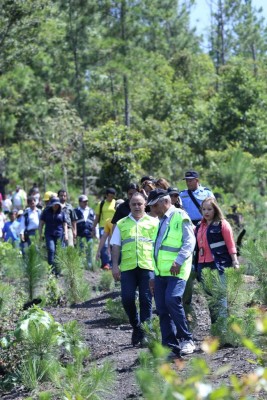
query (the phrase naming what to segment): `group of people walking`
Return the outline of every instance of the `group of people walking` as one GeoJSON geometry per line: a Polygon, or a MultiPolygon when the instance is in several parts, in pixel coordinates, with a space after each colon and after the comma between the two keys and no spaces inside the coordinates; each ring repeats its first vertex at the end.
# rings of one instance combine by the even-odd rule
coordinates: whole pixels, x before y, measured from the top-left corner
{"type": "MultiPolygon", "coordinates": [[[[237,252],[230,224],[225,220],[222,212],[211,190],[201,185],[198,173],[192,170],[185,173],[184,179],[188,188],[180,192],[177,187],[172,187],[164,178],[154,179],[150,176],[144,176],[139,185],[131,182],[126,189],[127,199],[115,200],[116,192],[114,188],[106,189],[104,199],[99,202],[94,210],[88,206],[88,198],[84,193],[78,197],[79,206],[75,208],[67,202],[67,191],[61,188],[58,193],[46,192],[43,198],[44,205],[41,210],[39,191],[34,188],[27,198],[27,206],[21,213],[21,219],[16,228],[17,236],[21,240],[22,253],[31,242],[31,238],[38,232],[41,239],[45,238],[48,261],[57,275],[55,260],[56,245],[73,246],[78,238],[82,239],[81,244],[92,244],[93,238],[98,236],[100,240],[96,256],[101,262],[101,269],[111,269],[114,279],[121,282],[121,291],[122,303],[133,329],[131,341],[133,346],[145,344],[146,339],[142,324],[152,319],[152,299],[154,295],[157,312],[159,316],[162,339],[162,344],[170,348],[172,357],[193,353],[196,347],[186,319],[183,303],[185,289],[190,293],[187,300],[190,304],[192,293],[192,269],[194,268],[200,281],[202,280],[202,272],[205,267],[216,271],[223,278],[225,268],[232,267],[238,268],[237,252]],[[136,294],[137,288],[139,293],[139,310],[136,304],[136,294]],[[193,264],[193,253],[197,256],[193,264]]],[[[6,233],[8,228],[3,225],[4,240],[11,239],[6,233]]],[[[88,256],[88,268],[92,266],[92,256],[88,256]]],[[[14,210],[10,210],[10,219],[12,224],[14,210]]],[[[213,316],[212,323],[217,318],[213,316]]]]}
{"type": "Polygon", "coordinates": [[[225,268],[232,266],[238,268],[238,263],[232,229],[229,223],[225,220],[212,192],[200,184],[198,172],[194,171],[186,171],[184,178],[188,188],[179,193],[177,188],[170,187],[164,179],[154,181],[148,177],[143,181],[142,190],[133,192],[126,203],[119,206],[115,214],[120,214],[120,209],[128,207],[128,215],[114,221],[115,225],[110,243],[112,247],[112,272],[115,280],[120,280],[122,303],[133,329],[131,342],[133,346],[145,343],[146,339],[142,324],[151,320],[152,312],[152,296],[154,296],[157,312],[159,316],[162,339],[162,344],[170,348],[172,357],[178,357],[182,354],[192,354],[196,348],[192,334],[189,329],[183,305],[183,297],[193,266],[197,272],[200,281],[203,268],[217,269],[219,276],[223,276],[225,268]],[[137,288],[139,292],[139,311],[136,305],[136,292],[137,288]],[[195,249],[198,257],[193,265],[193,255],[195,249]]]}

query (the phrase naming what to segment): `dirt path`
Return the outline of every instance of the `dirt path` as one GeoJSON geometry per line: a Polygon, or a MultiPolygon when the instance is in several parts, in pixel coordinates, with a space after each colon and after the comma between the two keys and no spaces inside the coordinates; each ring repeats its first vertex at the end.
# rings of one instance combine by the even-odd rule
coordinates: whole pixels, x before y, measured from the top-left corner
{"type": "MultiPolygon", "coordinates": [[[[93,296],[92,294],[92,299],[84,303],[71,308],[62,308],[49,310],[59,322],[65,322],[71,319],[76,319],[81,325],[87,345],[91,350],[91,357],[100,365],[107,360],[111,361],[115,367],[116,371],[116,382],[111,394],[105,398],[109,400],[143,399],[141,393],[135,379],[135,372],[138,365],[138,355],[143,349],[134,348],[130,345],[131,339],[131,328],[128,324],[120,325],[114,325],[105,310],[105,304],[108,298],[115,298],[119,296],[119,290],[93,296]]],[[[217,386],[222,382],[229,383],[229,375],[234,374],[240,376],[253,370],[255,366],[247,361],[253,357],[247,349],[241,348],[224,348],[212,355],[208,356],[201,349],[201,344],[205,337],[209,337],[210,322],[205,299],[198,295],[194,295],[193,302],[197,317],[197,323],[193,330],[195,340],[197,349],[193,356],[201,357],[205,358],[209,365],[211,370],[209,378],[213,385],[217,386]],[[217,374],[219,367],[229,365],[229,370],[218,376],[217,374]]],[[[186,376],[187,365],[187,361],[183,372],[186,376]]],[[[189,356],[184,359],[189,361],[192,356],[189,356]]]]}
{"type": "MultiPolygon", "coordinates": [[[[115,298],[119,296],[119,289],[106,293],[94,291],[90,300],[72,307],[65,307],[51,308],[47,309],[55,318],[59,322],[64,323],[71,320],[77,320],[81,327],[86,342],[91,352],[91,358],[99,365],[108,360],[113,363],[116,373],[116,381],[111,393],[106,396],[105,400],[143,399],[138,385],[135,379],[135,372],[138,366],[138,355],[143,349],[134,348],[130,345],[131,339],[131,329],[128,324],[120,325],[119,326],[114,324],[105,310],[105,305],[108,298],[115,298]]],[[[205,301],[200,295],[194,295],[193,301],[197,317],[197,323],[193,330],[195,340],[197,347],[196,352],[192,355],[185,358],[186,361],[193,357],[200,356],[206,359],[211,369],[211,373],[209,379],[214,386],[218,386],[221,382],[229,383],[229,375],[234,374],[240,376],[253,370],[255,366],[246,360],[253,358],[247,349],[241,348],[225,348],[221,349],[216,353],[210,356],[203,353],[200,347],[203,339],[209,335],[210,322],[205,301]],[[218,376],[217,373],[219,368],[227,365],[231,366],[229,370],[218,376]]],[[[2,397],[3,400],[18,400],[26,398],[29,394],[17,390],[2,397]]],[[[100,275],[87,272],[87,279],[95,287],[100,275]]],[[[187,374],[188,362],[185,362],[184,370],[178,373],[187,374]]]]}

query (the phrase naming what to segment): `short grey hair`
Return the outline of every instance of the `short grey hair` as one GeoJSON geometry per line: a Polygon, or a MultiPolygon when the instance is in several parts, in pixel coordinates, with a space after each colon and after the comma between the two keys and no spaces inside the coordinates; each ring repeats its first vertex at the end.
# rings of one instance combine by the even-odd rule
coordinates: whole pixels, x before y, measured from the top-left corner
{"type": "Polygon", "coordinates": [[[166,196],[160,198],[159,200],[160,202],[168,200],[166,201],[171,202],[171,198],[169,194],[168,195],[164,195],[166,196]]]}

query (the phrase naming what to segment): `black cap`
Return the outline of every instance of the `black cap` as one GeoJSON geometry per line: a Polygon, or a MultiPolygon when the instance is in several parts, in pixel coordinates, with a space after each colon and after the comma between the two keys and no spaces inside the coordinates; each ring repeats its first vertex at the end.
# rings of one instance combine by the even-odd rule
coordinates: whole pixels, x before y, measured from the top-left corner
{"type": "Polygon", "coordinates": [[[60,202],[59,198],[54,197],[54,198],[51,199],[49,203],[49,206],[52,207],[54,205],[58,205],[62,206],[60,202]]]}
{"type": "Polygon", "coordinates": [[[178,188],[174,187],[169,187],[167,190],[168,194],[170,195],[174,194],[178,194],[179,196],[179,192],[178,188]]]}
{"type": "Polygon", "coordinates": [[[192,171],[188,171],[186,172],[184,177],[183,180],[190,179],[194,179],[199,178],[199,174],[195,171],[191,170],[192,171]]]}
{"type": "Polygon", "coordinates": [[[147,201],[147,205],[152,205],[156,204],[159,199],[163,197],[168,195],[168,192],[166,190],[160,189],[153,189],[149,194],[147,201]]]}

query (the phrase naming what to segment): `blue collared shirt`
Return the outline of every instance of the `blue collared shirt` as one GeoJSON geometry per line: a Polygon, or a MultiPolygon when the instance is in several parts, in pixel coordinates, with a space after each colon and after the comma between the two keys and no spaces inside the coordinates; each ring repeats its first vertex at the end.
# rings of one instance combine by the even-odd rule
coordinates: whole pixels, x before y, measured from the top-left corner
{"type": "MultiPolygon", "coordinates": [[[[188,190],[184,190],[180,192],[180,196],[182,200],[184,210],[188,213],[189,216],[193,221],[202,219],[202,216],[198,209],[191,199],[188,193],[188,190]]],[[[209,197],[214,197],[213,193],[208,189],[200,185],[199,185],[197,189],[191,193],[193,194],[199,204],[200,206],[203,201],[203,200],[209,197]]]]}
{"type": "MultiPolygon", "coordinates": [[[[195,237],[192,223],[188,217],[188,215],[184,215],[185,219],[183,222],[182,227],[183,234],[182,239],[182,245],[178,255],[175,260],[177,264],[182,265],[187,258],[191,256],[194,250],[196,239],[195,241],[195,237]]],[[[177,209],[173,206],[171,206],[160,221],[158,233],[155,243],[154,252],[154,256],[156,260],[158,255],[159,249],[163,240],[166,230],[175,211],[176,212],[185,213],[182,209],[177,209]]]]}

